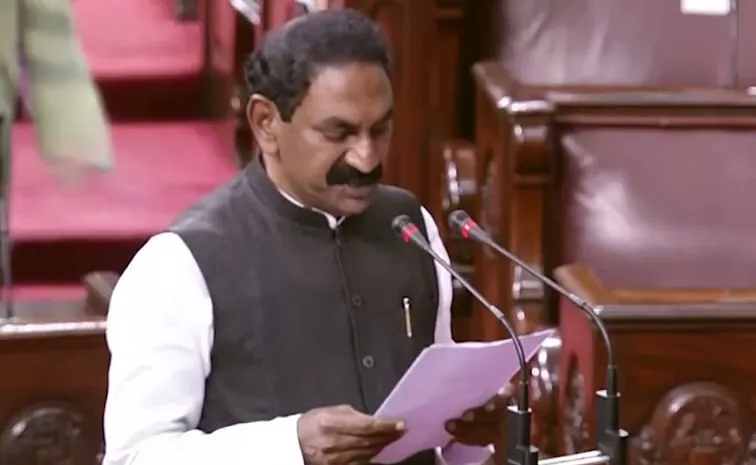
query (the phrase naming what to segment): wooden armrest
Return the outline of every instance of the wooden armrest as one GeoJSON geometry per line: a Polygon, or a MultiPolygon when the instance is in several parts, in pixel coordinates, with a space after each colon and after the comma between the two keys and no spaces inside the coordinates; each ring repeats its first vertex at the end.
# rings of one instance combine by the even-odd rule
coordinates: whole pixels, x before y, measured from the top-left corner
{"type": "Polygon", "coordinates": [[[524,85],[514,80],[498,62],[481,62],[473,65],[473,74],[477,87],[487,95],[491,103],[499,109],[508,113],[539,113],[550,112],[555,109],[545,97],[546,88],[524,85]]]}
{"type": "Polygon", "coordinates": [[[579,296],[584,299],[592,305],[603,305],[617,303],[612,291],[604,286],[592,271],[582,264],[567,264],[559,267],[553,272],[558,282],[569,291],[579,296]]]}
{"type": "Polygon", "coordinates": [[[651,123],[655,124],[672,125],[678,122],[683,124],[728,125],[746,124],[750,126],[756,125],[756,95],[746,92],[712,88],[698,88],[635,86],[550,86],[523,83],[513,78],[502,65],[496,62],[482,62],[474,65],[473,72],[477,86],[485,92],[491,102],[500,111],[513,116],[533,114],[551,113],[561,122],[614,122],[625,125],[651,123]],[[595,118],[586,121],[585,116],[595,118]],[[640,120],[645,117],[653,120],[640,120]]]}
{"type": "Polygon", "coordinates": [[[628,305],[713,304],[756,302],[756,290],[698,289],[635,289],[607,288],[584,264],[569,264],[558,267],[554,273],[557,279],[568,291],[572,292],[586,300],[593,305],[628,305]]]}
{"type": "Polygon", "coordinates": [[[119,277],[117,273],[111,272],[92,272],[85,276],[83,280],[87,293],[86,302],[86,306],[88,310],[99,315],[105,315],[108,313],[109,303],[114,289],[119,277]]]}
{"type": "Polygon", "coordinates": [[[580,106],[603,107],[608,106],[612,107],[623,106],[629,107],[650,106],[671,106],[693,108],[701,107],[748,108],[752,111],[756,108],[756,96],[741,92],[723,90],[687,89],[672,90],[668,89],[657,89],[628,88],[624,89],[594,89],[581,92],[558,90],[547,90],[544,94],[544,98],[560,107],[580,106]]]}

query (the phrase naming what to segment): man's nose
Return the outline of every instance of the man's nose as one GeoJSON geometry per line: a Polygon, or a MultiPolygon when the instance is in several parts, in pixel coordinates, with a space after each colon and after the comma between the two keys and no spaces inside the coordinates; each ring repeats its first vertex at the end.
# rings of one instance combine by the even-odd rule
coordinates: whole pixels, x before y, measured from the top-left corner
{"type": "Polygon", "coordinates": [[[376,151],[373,143],[368,137],[364,137],[349,149],[345,157],[345,161],[351,166],[364,173],[369,173],[380,164],[380,160],[376,151]]]}

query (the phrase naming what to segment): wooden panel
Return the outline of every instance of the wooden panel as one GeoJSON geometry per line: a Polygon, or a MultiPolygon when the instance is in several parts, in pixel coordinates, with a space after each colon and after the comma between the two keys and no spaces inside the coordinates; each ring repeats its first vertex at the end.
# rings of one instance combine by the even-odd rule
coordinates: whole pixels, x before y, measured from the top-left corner
{"type": "Polygon", "coordinates": [[[432,71],[429,76],[430,104],[431,113],[429,115],[433,120],[432,136],[437,139],[447,139],[459,137],[459,87],[462,70],[460,66],[465,12],[462,1],[448,0],[439,0],[436,10],[435,31],[431,49],[432,71]]]}
{"type": "Polygon", "coordinates": [[[102,415],[106,392],[109,357],[104,336],[104,318],[86,313],[83,301],[64,302],[29,302],[16,304],[17,318],[0,326],[0,363],[4,368],[0,381],[0,394],[3,399],[0,409],[0,462],[21,465],[91,465],[97,461],[102,449],[102,415]]]}
{"type": "MultiPolygon", "coordinates": [[[[739,292],[736,302],[728,302],[728,293],[713,291],[655,291],[651,294],[644,290],[607,288],[585,266],[561,266],[557,272],[558,279],[568,290],[588,299],[602,310],[600,315],[609,328],[620,373],[619,379],[622,396],[621,424],[631,433],[630,463],[634,465],[750,463],[755,458],[752,444],[756,443],[756,404],[751,381],[756,374],[750,355],[756,341],[756,290],[739,292]]],[[[561,306],[561,323],[562,345],[559,398],[562,451],[567,453],[590,449],[593,445],[594,391],[604,387],[606,361],[604,347],[591,323],[571,304],[563,302],[561,306]]]]}
{"type": "MultiPolygon", "coordinates": [[[[565,232],[560,229],[562,218],[560,136],[565,128],[586,127],[667,128],[755,128],[756,120],[753,116],[756,100],[742,93],[680,88],[609,86],[597,87],[575,86],[530,86],[517,82],[497,63],[480,63],[475,68],[478,89],[477,144],[489,148],[477,150],[478,164],[498,163],[500,176],[489,187],[482,181],[486,167],[479,167],[478,185],[485,198],[477,212],[480,217],[498,217],[495,232],[500,243],[533,265],[549,273],[560,263],[563,256],[561,248],[565,232]],[[491,133],[498,146],[490,149],[491,133]],[[487,193],[490,189],[498,193],[492,197],[487,193]]],[[[509,310],[517,299],[517,289],[530,289],[530,297],[548,296],[538,284],[527,278],[517,283],[517,272],[504,262],[494,264],[501,270],[481,272],[486,278],[497,275],[503,280],[500,287],[507,288],[502,300],[494,300],[509,310]]],[[[526,312],[516,312],[513,316],[529,321],[524,325],[531,328],[540,324],[555,322],[555,299],[546,306],[547,314],[531,315],[526,312]]],[[[489,266],[482,257],[479,268],[489,266]]]]}
{"type": "MultiPolygon", "coordinates": [[[[477,182],[480,194],[479,205],[474,214],[496,241],[536,268],[543,268],[543,221],[545,217],[545,194],[552,171],[545,150],[549,133],[549,114],[537,108],[526,114],[504,115],[510,98],[505,87],[500,85],[497,70],[477,65],[474,70],[478,89],[476,106],[477,182]]],[[[541,283],[501,258],[485,250],[477,253],[475,264],[479,283],[488,297],[510,313],[510,317],[517,322],[519,331],[527,332],[549,321],[538,311],[533,315],[531,302],[540,302],[544,294],[541,283]]],[[[497,322],[481,314],[481,334],[488,338],[502,335],[499,329],[488,329],[490,325],[498,326],[497,322]]]]}
{"type": "MultiPolygon", "coordinates": [[[[461,51],[463,35],[465,9],[462,2],[453,0],[437,0],[436,17],[433,44],[430,50],[432,71],[428,77],[429,105],[429,148],[430,152],[426,169],[427,185],[426,205],[443,228],[444,218],[448,212],[450,196],[448,175],[450,169],[465,170],[464,166],[455,166],[456,156],[463,154],[462,146],[467,145],[472,147],[472,143],[456,139],[460,136],[460,97],[461,51]]],[[[468,260],[464,264],[472,264],[468,260]]],[[[444,229],[441,234],[447,234],[444,229]]]]}

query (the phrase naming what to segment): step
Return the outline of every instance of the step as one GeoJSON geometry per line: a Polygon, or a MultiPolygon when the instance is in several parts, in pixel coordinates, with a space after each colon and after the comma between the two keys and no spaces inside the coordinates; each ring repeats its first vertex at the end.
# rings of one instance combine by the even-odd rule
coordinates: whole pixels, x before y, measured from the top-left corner
{"type": "Polygon", "coordinates": [[[116,167],[111,173],[90,174],[74,186],[63,186],[48,170],[37,153],[33,127],[25,122],[14,125],[12,133],[11,233],[14,246],[14,264],[16,282],[78,282],[86,272],[98,270],[121,271],[138,247],[152,235],[163,230],[184,210],[201,197],[235,175],[238,170],[232,146],[233,122],[123,123],[111,125],[113,143],[116,155],[116,167]]]}

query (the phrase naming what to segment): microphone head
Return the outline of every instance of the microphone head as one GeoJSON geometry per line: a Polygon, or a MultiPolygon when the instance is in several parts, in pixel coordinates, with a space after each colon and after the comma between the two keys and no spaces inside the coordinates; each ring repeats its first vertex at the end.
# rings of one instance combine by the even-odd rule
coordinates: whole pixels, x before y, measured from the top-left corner
{"type": "Polygon", "coordinates": [[[490,239],[488,239],[486,234],[480,226],[472,219],[468,213],[462,210],[456,210],[449,215],[448,219],[449,227],[454,231],[458,233],[465,239],[471,239],[480,242],[489,243],[490,239]]]}
{"type": "Polygon", "coordinates": [[[397,215],[392,221],[391,225],[392,229],[395,233],[400,235],[404,233],[405,229],[413,225],[411,218],[407,215],[397,215]]]}
{"type": "Polygon", "coordinates": [[[393,218],[391,226],[394,233],[404,241],[408,243],[411,241],[418,242],[419,238],[417,236],[420,232],[419,230],[408,215],[400,215],[393,218]]]}
{"type": "Polygon", "coordinates": [[[448,224],[451,229],[458,232],[461,231],[465,224],[466,224],[472,220],[469,214],[463,210],[456,210],[449,214],[448,219],[448,224]]]}

